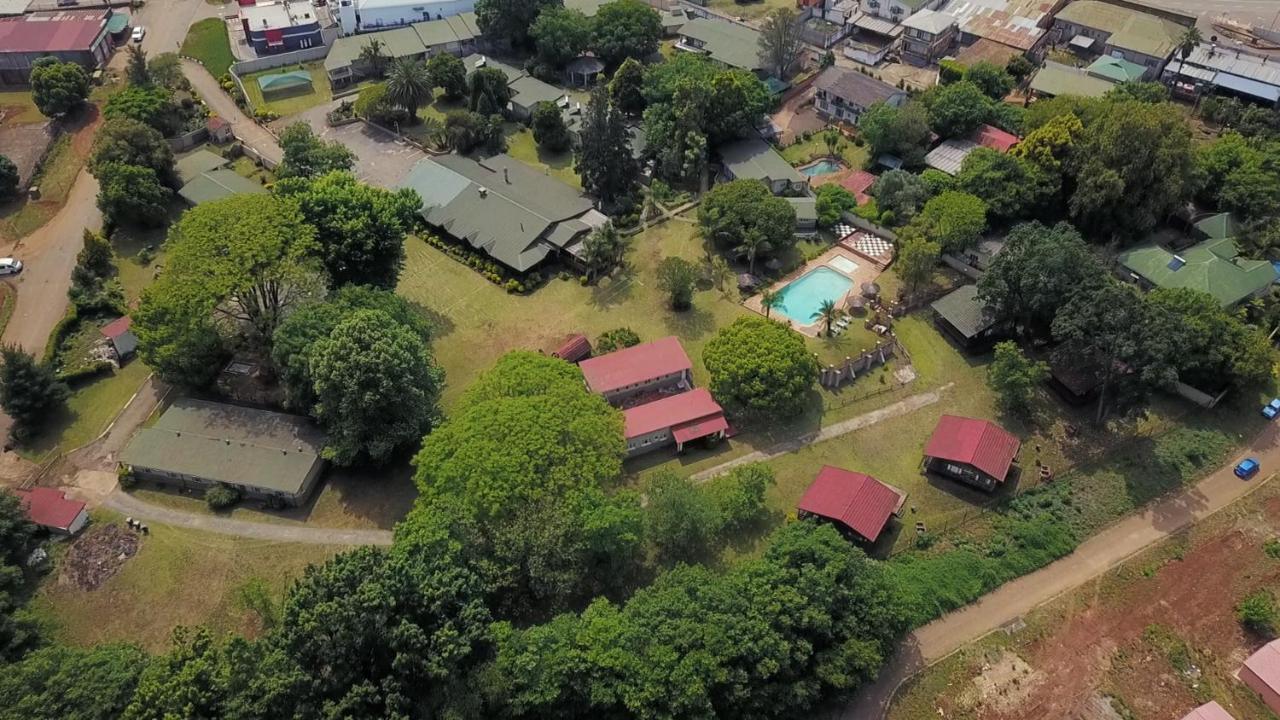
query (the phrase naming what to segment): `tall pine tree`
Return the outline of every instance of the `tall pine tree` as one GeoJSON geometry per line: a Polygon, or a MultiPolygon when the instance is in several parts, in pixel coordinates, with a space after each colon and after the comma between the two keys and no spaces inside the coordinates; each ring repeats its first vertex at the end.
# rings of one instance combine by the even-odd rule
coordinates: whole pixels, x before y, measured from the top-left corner
{"type": "Polygon", "coordinates": [[[623,113],[610,102],[606,87],[602,83],[593,92],[583,120],[580,146],[575,168],[581,179],[585,190],[599,199],[606,208],[616,206],[619,201],[632,195],[636,186],[638,169],[630,145],[630,132],[623,113]]]}

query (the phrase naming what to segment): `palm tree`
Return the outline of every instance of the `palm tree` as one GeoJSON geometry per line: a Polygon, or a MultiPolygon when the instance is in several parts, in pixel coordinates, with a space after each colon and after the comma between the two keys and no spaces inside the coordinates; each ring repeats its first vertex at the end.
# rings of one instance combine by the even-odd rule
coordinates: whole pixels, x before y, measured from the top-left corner
{"type": "Polygon", "coordinates": [[[416,124],[418,108],[433,98],[433,88],[424,63],[408,58],[400,58],[393,62],[386,84],[387,98],[394,104],[405,109],[410,116],[410,121],[416,124]]]}
{"type": "Polygon", "coordinates": [[[369,65],[374,76],[381,77],[385,71],[386,65],[388,58],[383,51],[384,47],[383,42],[375,38],[370,38],[366,44],[361,47],[358,57],[359,60],[369,65]]]}
{"type": "Polygon", "coordinates": [[[781,292],[772,290],[766,289],[761,292],[761,305],[765,312],[766,318],[769,318],[771,310],[781,305],[783,300],[781,292]]]}
{"type": "Polygon", "coordinates": [[[754,263],[758,255],[762,252],[768,252],[771,248],[770,244],[766,236],[760,231],[754,228],[746,231],[739,246],[735,249],[738,253],[746,255],[749,265],[749,272],[754,273],[754,263]]]}
{"type": "Polygon", "coordinates": [[[836,155],[841,137],[840,132],[834,128],[829,128],[824,134],[824,142],[828,151],[828,155],[833,157],[836,155]]]}
{"type": "Polygon", "coordinates": [[[1177,46],[1179,61],[1178,72],[1174,74],[1175,83],[1178,75],[1179,75],[1186,60],[1194,50],[1197,45],[1203,42],[1203,37],[1197,27],[1193,25],[1185,30],[1179,38],[1177,46]]]}
{"type": "Polygon", "coordinates": [[[839,312],[836,307],[835,301],[829,299],[822,302],[818,311],[812,314],[811,319],[816,320],[820,320],[824,323],[826,334],[831,337],[832,324],[839,318],[839,312]]]}

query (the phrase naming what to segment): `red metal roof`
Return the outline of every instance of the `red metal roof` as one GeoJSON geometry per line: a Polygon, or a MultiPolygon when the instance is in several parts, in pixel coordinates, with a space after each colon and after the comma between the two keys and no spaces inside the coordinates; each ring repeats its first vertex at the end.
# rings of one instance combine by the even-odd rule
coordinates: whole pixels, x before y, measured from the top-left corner
{"type": "Polygon", "coordinates": [[[102,327],[100,332],[104,337],[111,338],[115,338],[130,330],[131,326],[131,317],[125,316],[113,321],[102,327]]]}
{"type": "Polygon", "coordinates": [[[868,192],[872,185],[878,180],[878,176],[863,170],[853,170],[829,175],[814,183],[815,187],[832,183],[838,184],[854,195],[859,205],[865,204],[871,199],[868,192]]]}
{"type": "Polygon", "coordinates": [[[575,334],[562,343],[559,348],[552,353],[554,357],[566,360],[571,363],[575,363],[587,357],[591,354],[592,350],[591,346],[586,336],[581,334],[575,334]]]}
{"type": "Polygon", "coordinates": [[[8,52],[30,52],[89,51],[98,37],[105,30],[106,14],[100,13],[62,13],[55,17],[31,15],[7,18],[0,18],[0,50],[8,52]]]}
{"type": "Polygon", "coordinates": [[[672,336],[627,348],[583,361],[579,364],[588,386],[593,392],[606,393],[656,378],[692,369],[692,364],[677,338],[672,336]]]}
{"type": "Polygon", "coordinates": [[[972,140],[977,144],[1006,154],[1011,148],[1021,141],[1017,136],[993,126],[984,124],[975,131],[972,140]]]}
{"type": "MultiPolygon", "coordinates": [[[[706,388],[697,388],[686,392],[669,396],[624,410],[625,438],[630,439],[666,428],[674,428],[678,426],[688,426],[683,434],[694,432],[693,424],[718,419],[723,422],[723,410],[706,388]]],[[[695,437],[702,437],[716,430],[711,430],[695,437]]],[[[722,429],[727,430],[727,422],[722,429]]]]}
{"type": "Polygon", "coordinates": [[[723,414],[717,414],[712,416],[678,425],[672,429],[673,437],[678,443],[685,443],[712,435],[716,433],[728,431],[729,426],[723,414]]]}
{"type": "Polygon", "coordinates": [[[1244,664],[1255,676],[1274,692],[1280,693],[1280,640],[1274,640],[1261,648],[1247,659],[1244,664]]]}
{"type": "Polygon", "coordinates": [[[1196,708],[1181,720],[1235,720],[1234,717],[1215,701],[1211,702],[1196,708]]]}
{"type": "Polygon", "coordinates": [[[892,515],[899,511],[905,499],[905,494],[865,474],[854,472],[831,466],[823,466],[796,507],[800,510],[839,522],[869,541],[875,541],[892,515]]]}
{"type": "Polygon", "coordinates": [[[68,530],[76,518],[85,508],[85,503],[67,499],[64,493],[53,488],[38,487],[28,490],[15,490],[32,522],[43,527],[68,530]]]}
{"type": "Polygon", "coordinates": [[[970,465],[1000,481],[1005,478],[1020,447],[1020,440],[990,421],[947,415],[942,415],[923,452],[926,456],[970,465]]]}

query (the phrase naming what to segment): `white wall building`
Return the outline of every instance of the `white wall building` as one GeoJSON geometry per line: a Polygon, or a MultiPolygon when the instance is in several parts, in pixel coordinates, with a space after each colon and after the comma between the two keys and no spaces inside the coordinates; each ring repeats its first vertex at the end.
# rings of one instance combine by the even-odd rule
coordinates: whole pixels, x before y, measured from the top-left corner
{"type": "Polygon", "coordinates": [[[425,21],[441,19],[474,10],[474,0],[337,0],[335,17],[343,35],[380,30],[425,21]]]}

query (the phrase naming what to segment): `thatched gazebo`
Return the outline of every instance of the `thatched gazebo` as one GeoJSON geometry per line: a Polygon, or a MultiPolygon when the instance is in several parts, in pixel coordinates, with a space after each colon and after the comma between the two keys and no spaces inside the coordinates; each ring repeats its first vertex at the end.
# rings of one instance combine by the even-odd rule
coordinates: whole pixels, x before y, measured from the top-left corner
{"type": "Polygon", "coordinates": [[[866,298],[873,299],[879,296],[880,292],[880,286],[874,282],[866,282],[861,285],[861,295],[866,298]]]}
{"type": "Polygon", "coordinates": [[[847,298],[846,305],[846,309],[852,314],[860,315],[866,313],[866,302],[860,295],[850,293],[847,298]]]}

